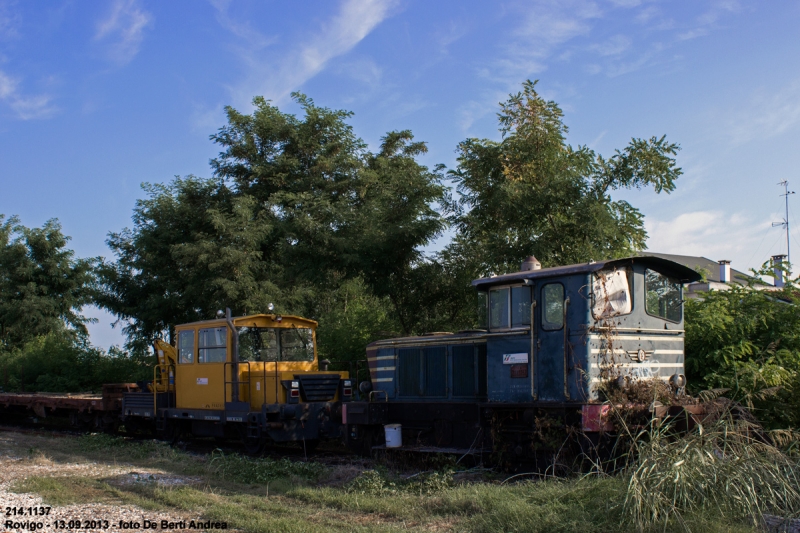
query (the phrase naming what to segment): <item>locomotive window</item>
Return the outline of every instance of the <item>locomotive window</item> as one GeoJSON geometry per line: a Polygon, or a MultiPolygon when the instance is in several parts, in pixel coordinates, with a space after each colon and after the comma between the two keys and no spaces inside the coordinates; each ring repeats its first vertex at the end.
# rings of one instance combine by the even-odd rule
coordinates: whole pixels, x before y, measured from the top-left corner
{"type": "Polygon", "coordinates": [[[198,362],[203,363],[225,362],[227,358],[227,327],[209,328],[199,330],[199,353],[198,362]]]}
{"type": "Polygon", "coordinates": [[[677,281],[650,269],[646,269],[645,274],[645,288],[646,298],[645,305],[647,313],[674,322],[680,322],[682,315],[682,285],[677,281]]]}
{"type": "Polygon", "coordinates": [[[594,275],[593,288],[593,302],[592,313],[595,319],[608,318],[631,313],[632,307],[630,273],[630,268],[599,271],[594,275]]]}
{"type": "Polygon", "coordinates": [[[477,327],[483,329],[487,328],[488,302],[488,295],[485,291],[480,291],[476,294],[478,295],[477,310],[477,327]]]}
{"type": "Polygon", "coordinates": [[[238,329],[239,347],[239,356],[241,361],[301,361],[310,362],[314,360],[313,330],[309,328],[268,328],[242,327],[238,329]]]}
{"type": "Polygon", "coordinates": [[[513,287],[511,290],[511,323],[512,327],[530,325],[531,288],[527,287],[513,287]]]}
{"type": "Polygon", "coordinates": [[[191,330],[192,331],[183,331],[179,332],[178,339],[179,363],[184,364],[189,364],[193,363],[194,359],[195,331],[191,330]]]}
{"type": "Polygon", "coordinates": [[[543,308],[542,317],[542,328],[545,330],[557,330],[563,328],[564,294],[564,287],[559,283],[546,284],[542,289],[543,308]]]}
{"type": "Polygon", "coordinates": [[[503,288],[490,291],[490,328],[509,328],[509,288],[503,288]]]}
{"type": "Polygon", "coordinates": [[[280,329],[281,360],[286,361],[307,361],[309,362],[314,360],[314,350],[312,329],[308,328],[293,328],[289,329],[280,329]]]}
{"type": "Polygon", "coordinates": [[[272,328],[258,328],[242,327],[238,329],[239,349],[239,358],[243,361],[273,361],[277,360],[278,354],[278,340],[276,330],[272,328]]]}

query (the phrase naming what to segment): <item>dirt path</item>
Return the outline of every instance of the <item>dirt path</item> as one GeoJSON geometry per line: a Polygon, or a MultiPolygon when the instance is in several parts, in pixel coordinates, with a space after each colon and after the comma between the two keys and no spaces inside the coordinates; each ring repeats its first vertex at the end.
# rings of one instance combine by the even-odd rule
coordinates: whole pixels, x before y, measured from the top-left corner
{"type": "Polygon", "coordinates": [[[54,506],[48,511],[47,506],[38,495],[9,491],[15,483],[34,476],[45,477],[63,477],[70,476],[97,479],[115,478],[124,482],[136,483],[140,482],[170,484],[176,484],[184,481],[157,470],[148,470],[123,464],[108,464],[86,461],[67,463],[50,459],[46,448],[47,440],[37,436],[4,431],[0,433],[0,510],[4,514],[0,523],[0,531],[30,531],[34,528],[43,531],[54,531],[64,529],[75,529],[76,521],[81,521],[80,529],[109,530],[122,530],[126,524],[139,524],[138,530],[144,529],[145,521],[156,522],[159,530],[162,519],[173,522],[188,518],[144,509],[129,505],[118,505],[111,503],[100,503],[54,506]]]}

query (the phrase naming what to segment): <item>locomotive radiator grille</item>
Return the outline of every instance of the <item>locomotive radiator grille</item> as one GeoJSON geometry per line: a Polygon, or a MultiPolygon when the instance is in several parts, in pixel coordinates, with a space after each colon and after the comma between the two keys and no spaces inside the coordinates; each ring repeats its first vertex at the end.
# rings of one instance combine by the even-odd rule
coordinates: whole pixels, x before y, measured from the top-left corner
{"type": "Polygon", "coordinates": [[[338,374],[322,375],[295,375],[294,378],[300,382],[300,388],[303,399],[308,402],[325,401],[329,401],[333,400],[339,387],[340,377],[338,374]]]}

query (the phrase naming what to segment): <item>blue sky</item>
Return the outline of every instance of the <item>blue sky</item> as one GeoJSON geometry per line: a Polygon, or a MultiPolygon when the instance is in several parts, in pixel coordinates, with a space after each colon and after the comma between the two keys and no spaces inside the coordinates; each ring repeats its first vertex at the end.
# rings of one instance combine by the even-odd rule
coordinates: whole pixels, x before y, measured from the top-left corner
{"type": "MultiPolygon", "coordinates": [[[[111,256],[104,243],[108,232],[128,227],[141,182],[164,182],[176,175],[210,176],[208,162],[219,150],[207,138],[223,124],[225,104],[246,112],[254,95],[263,95],[287,111],[297,111],[288,94],[299,89],[323,106],[352,110],[354,130],[374,148],[387,130],[410,129],[431,148],[423,162],[454,167],[456,143],[468,137],[497,138],[496,105],[526,79],[539,79],[539,91],[563,106],[571,144],[585,144],[608,156],[632,137],[662,136],[680,144],[679,163],[685,171],[672,195],[633,191],[620,194],[646,214],[650,250],[733,260],[732,266],[743,271],[786,249],[785,241],[771,223],[784,218],[779,180],[800,191],[800,2],[611,0],[459,2],[352,0],[305,2],[111,0],[106,2],[0,0],[0,213],[20,215],[23,225],[36,226],[57,217],[79,256],[111,256]]],[[[90,311],[101,320],[92,329],[93,342],[104,347],[121,340],[106,314],[90,311]]],[[[792,247],[800,255],[800,195],[791,199],[792,247]]]]}

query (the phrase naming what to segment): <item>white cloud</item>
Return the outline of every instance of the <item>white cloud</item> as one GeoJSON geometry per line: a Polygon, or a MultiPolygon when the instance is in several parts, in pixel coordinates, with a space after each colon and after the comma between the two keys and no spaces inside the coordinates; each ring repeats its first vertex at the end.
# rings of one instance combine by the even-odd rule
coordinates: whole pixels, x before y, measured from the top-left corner
{"type": "Polygon", "coordinates": [[[590,50],[591,50],[602,56],[614,56],[619,55],[628,49],[631,45],[631,38],[620,34],[614,36],[602,43],[596,43],[590,46],[590,50]]]}
{"type": "Polygon", "coordinates": [[[293,91],[299,90],[304,83],[323,70],[331,60],[347,53],[388,17],[395,4],[394,0],[343,0],[337,15],[317,29],[316,33],[287,51],[281,51],[280,59],[274,59],[274,55],[263,53],[263,48],[273,41],[242,25],[234,23],[227,15],[227,3],[219,2],[215,5],[220,11],[220,23],[249,46],[240,50],[240,56],[248,70],[245,80],[236,86],[230,88],[236,105],[242,105],[251,101],[253,96],[260,95],[275,101],[282,101],[293,91]],[[254,45],[258,50],[254,51],[249,45],[254,45]]]}
{"type": "Polygon", "coordinates": [[[115,0],[107,17],[97,23],[97,29],[95,35],[95,40],[103,42],[107,45],[106,55],[112,61],[119,64],[125,64],[131,61],[139,51],[144,35],[144,31],[152,22],[152,15],[139,6],[137,0],[115,0]]]}
{"type": "Polygon", "coordinates": [[[479,101],[475,100],[470,101],[460,107],[457,112],[459,116],[458,121],[459,126],[462,132],[468,132],[474,123],[490,113],[497,111],[498,103],[507,99],[509,93],[502,91],[487,91],[484,98],[479,101]]]}
{"type": "Polygon", "coordinates": [[[25,120],[44,118],[51,116],[57,109],[53,106],[49,95],[37,95],[31,96],[22,94],[19,88],[19,80],[14,78],[0,70],[0,101],[8,105],[20,119],[25,120]]]}
{"type": "Polygon", "coordinates": [[[12,9],[12,2],[0,2],[0,40],[6,40],[15,38],[19,36],[18,28],[21,22],[21,17],[19,13],[12,9]]]}
{"type": "Polygon", "coordinates": [[[649,235],[647,243],[648,251],[705,257],[714,260],[728,259],[732,261],[732,267],[745,272],[752,268],[760,266],[771,254],[776,253],[776,239],[780,239],[779,228],[771,228],[771,219],[758,220],[741,213],[727,213],[720,211],[695,211],[680,214],[671,219],[659,219],[647,216],[644,222],[649,235]]]}
{"type": "Polygon", "coordinates": [[[6,99],[12,97],[15,93],[17,89],[17,81],[13,79],[1,71],[0,72],[0,99],[6,99]]]}
{"type": "Polygon", "coordinates": [[[606,135],[608,132],[608,130],[604,130],[598,134],[595,138],[588,143],[588,147],[592,148],[593,149],[598,150],[598,146],[601,141],[606,135]]]}
{"type": "Polygon", "coordinates": [[[362,83],[370,88],[376,88],[380,85],[383,75],[383,69],[373,60],[369,58],[360,58],[339,65],[337,72],[339,75],[346,76],[362,83]]]}
{"type": "Polygon", "coordinates": [[[738,145],[758,139],[770,138],[797,127],[800,123],[800,79],[798,79],[774,93],[768,93],[763,89],[754,94],[745,105],[737,104],[737,108],[726,114],[727,118],[725,131],[733,143],[738,145]]]}
{"type": "Polygon", "coordinates": [[[513,40],[507,47],[507,57],[498,62],[501,70],[505,72],[509,82],[517,85],[520,80],[546,69],[546,62],[558,46],[576,37],[588,34],[591,29],[590,21],[601,16],[600,10],[594,2],[586,0],[571,0],[561,2],[547,1],[525,6],[520,15],[522,20],[519,26],[512,33],[513,40]]]}

